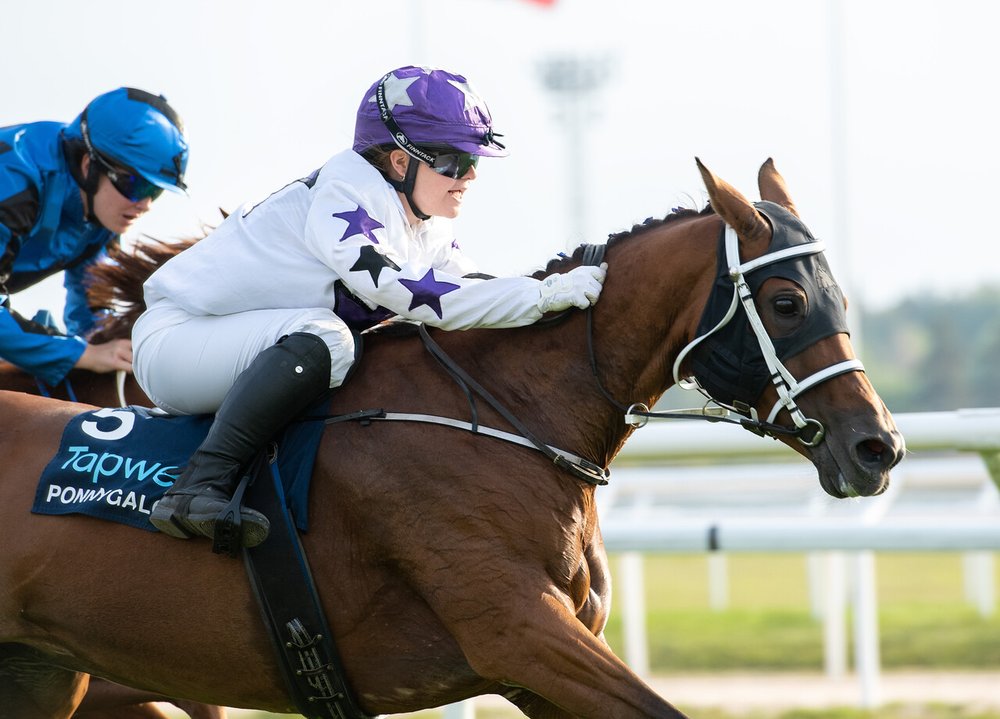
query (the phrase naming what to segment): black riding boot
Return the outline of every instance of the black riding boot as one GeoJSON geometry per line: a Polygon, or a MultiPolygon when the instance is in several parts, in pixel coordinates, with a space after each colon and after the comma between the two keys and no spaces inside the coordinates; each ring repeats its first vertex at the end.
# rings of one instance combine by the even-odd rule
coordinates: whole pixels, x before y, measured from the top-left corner
{"type": "MultiPolygon", "coordinates": [[[[329,388],[331,358],[327,344],[315,334],[292,333],[260,353],[245,371],[240,374],[222,402],[207,436],[191,458],[185,470],[152,511],[151,522],[161,531],[173,537],[188,538],[197,535],[214,538],[216,520],[229,502],[241,476],[241,471],[271,439],[329,388]]],[[[258,545],[267,537],[269,526],[268,518],[253,509],[242,507],[242,546],[250,547],[258,545]]]]}

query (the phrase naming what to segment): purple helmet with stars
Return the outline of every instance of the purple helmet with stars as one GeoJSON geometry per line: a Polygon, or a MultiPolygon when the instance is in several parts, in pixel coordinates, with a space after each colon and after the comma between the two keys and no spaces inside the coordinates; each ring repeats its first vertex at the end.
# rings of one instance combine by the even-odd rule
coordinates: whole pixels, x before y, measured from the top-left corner
{"type": "Polygon", "coordinates": [[[372,146],[393,144],[420,158],[422,148],[448,147],[480,156],[500,157],[509,154],[498,140],[499,134],[494,132],[490,112],[485,102],[471,87],[465,77],[435,68],[405,66],[389,72],[373,84],[363,98],[357,113],[353,149],[360,154],[372,146]]]}

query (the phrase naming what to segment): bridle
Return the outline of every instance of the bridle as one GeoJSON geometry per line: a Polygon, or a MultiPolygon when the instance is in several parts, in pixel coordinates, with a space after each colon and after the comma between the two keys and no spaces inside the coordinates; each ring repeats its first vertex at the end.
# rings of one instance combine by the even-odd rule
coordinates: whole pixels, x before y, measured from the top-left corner
{"type": "Polygon", "coordinates": [[[733,284],[733,295],[728,311],[712,329],[691,341],[678,355],[673,366],[673,380],[682,389],[699,391],[708,401],[702,409],[653,412],[640,402],[628,407],[614,399],[601,383],[594,352],[592,310],[588,310],[587,326],[589,355],[593,374],[602,393],[613,405],[625,411],[625,422],[637,427],[644,425],[651,418],[673,419],[690,418],[736,423],[757,434],[772,436],[793,436],[806,447],[815,447],[824,440],[826,429],[819,420],[806,417],[794,400],[806,391],[827,380],[845,373],[864,370],[863,364],[857,359],[844,360],[813,373],[801,381],[797,380],[781,361],[757,311],[747,278],[748,274],[762,267],[791,260],[800,256],[824,252],[825,244],[818,240],[767,253],[746,263],[740,262],[738,235],[728,224],[725,228],[725,246],[728,275],[733,284]],[[693,349],[732,320],[742,306],[770,374],[770,380],[779,396],[765,420],[760,419],[755,407],[723,403],[712,397],[693,376],[682,377],[680,373],[683,362],[693,349]],[[794,427],[774,423],[780,409],[786,409],[791,417],[794,427]],[[735,419],[728,416],[729,411],[743,416],[735,419]]]}

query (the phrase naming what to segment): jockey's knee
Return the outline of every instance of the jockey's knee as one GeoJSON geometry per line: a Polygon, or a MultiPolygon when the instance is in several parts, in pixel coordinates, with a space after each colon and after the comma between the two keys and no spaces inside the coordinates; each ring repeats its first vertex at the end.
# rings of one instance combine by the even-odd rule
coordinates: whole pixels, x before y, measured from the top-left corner
{"type": "Polygon", "coordinates": [[[342,320],[334,316],[330,318],[314,318],[302,324],[296,331],[314,334],[321,338],[326,344],[330,351],[331,365],[330,388],[339,387],[344,381],[356,358],[356,343],[353,333],[342,320]]]}

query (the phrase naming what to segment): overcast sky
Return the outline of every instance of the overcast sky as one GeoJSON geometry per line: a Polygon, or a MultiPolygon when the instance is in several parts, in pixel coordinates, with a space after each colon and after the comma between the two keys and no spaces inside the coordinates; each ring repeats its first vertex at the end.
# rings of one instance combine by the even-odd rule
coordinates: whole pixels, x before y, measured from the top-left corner
{"type": "MultiPolygon", "coordinates": [[[[756,200],[755,172],[767,157],[773,157],[812,232],[827,241],[833,270],[855,303],[876,309],[921,292],[951,295],[987,282],[1000,283],[997,223],[992,221],[1000,159],[998,91],[1000,4],[975,0],[697,0],[557,0],[550,6],[526,0],[175,0],[158,4],[119,0],[35,0],[5,4],[0,58],[0,125],[44,119],[70,121],[94,95],[125,84],[165,94],[186,121],[192,148],[186,198],[165,196],[137,229],[163,239],[191,235],[201,222],[218,222],[217,208],[233,209],[306,174],[351,143],[355,109],[368,86],[388,70],[404,64],[434,65],[466,75],[487,101],[512,156],[484,161],[455,228],[459,241],[485,272],[500,274],[533,272],[558,251],[595,241],[678,205],[701,206],[706,198],[694,157],[756,200]],[[544,67],[566,58],[601,70],[602,80],[581,109],[545,86],[544,67]]],[[[28,315],[36,306],[62,307],[52,283],[15,298],[15,307],[28,315]]]]}

